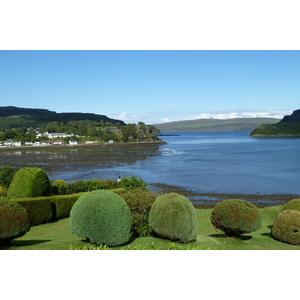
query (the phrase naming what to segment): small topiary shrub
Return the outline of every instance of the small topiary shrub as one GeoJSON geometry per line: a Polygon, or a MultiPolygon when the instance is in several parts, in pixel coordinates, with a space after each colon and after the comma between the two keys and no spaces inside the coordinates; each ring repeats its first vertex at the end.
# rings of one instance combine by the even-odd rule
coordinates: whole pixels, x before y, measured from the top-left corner
{"type": "Polygon", "coordinates": [[[8,242],[13,239],[19,237],[23,235],[30,230],[30,221],[26,209],[20,205],[14,202],[6,200],[0,200],[0,243],[8,242]]]}
{"type": "Polygon", "coordinates": [[[197,236],[197,219],[195,209],[193,205],[189,199],[179,194],[175,193],[168,193],[157,197],[152,206],[150,211],[149,218],[149,225],[157,235],[169,239],[172,241],[188,242],[196,240],[197,236]]]}
{"type": "Polygon", "coordinates": [[[277,216],[273,224],[271,232],[274,238],[280,241],[295,245],[299,245],[300,243],[300,212],[296,210],[284,210],[277,216]]]}
{"type": "Polygon", "coordinates": [[[153,193],[147,190],[139,189],[133,190],[122,190],[116,193],[119,195],[125,200],[128,205],[131,212],[132,218],[132,228],[134,237],[140,237],[151,236],[152,231],[149,226],[149,215],[151,207],[157,196],[153,193]]]}
{"type": "Polygon", "coordinates": [[[40,168],[34,167],[25,167],[17,171],[9,187],[8,192],[8,198],[27,198],[44,196],[48,196],[50,192],[51,188],[50,182],[48,177],[44,171],[40,168]]]}
{"type": "Polygon", "coordinates": [[[215,207],[212,212],[211,217],[211,221],[214,227],[224,232],[228,236],[238,236],[245,233],[249,233],[257,230],[261,227],[262,221],[261,214],[259,210],[256,206],[249,202],[244,200],[236,199],[230,199],[219,202],[215,207]]]}
{"type": "Polygon", "coordinates": [[[294,199],[288,202],[283,206],[282,211],[287,210],[296,210],[300,212],[300,198],[296,198],[298,199],[294,199]]]}
{"type": "Polygon", "coordinates": [[[65,195],[67,190],[67,184],[65,180],[57,179],[59,180],[57,180],[53,183],[52,190],[55,195],[65,195]]]}
{"type": "Polygon", "coordinates": [[[128,206],[122,197],[113,192],[104,190],[98,190],[84,194],[76,201],[70,213],[70,232],[80,237],[85,238],[91,242],[98,245],[103,244],[110,246],[116,246],[124,244],[128,242],[131,236],[132,217],[128,206]]]}

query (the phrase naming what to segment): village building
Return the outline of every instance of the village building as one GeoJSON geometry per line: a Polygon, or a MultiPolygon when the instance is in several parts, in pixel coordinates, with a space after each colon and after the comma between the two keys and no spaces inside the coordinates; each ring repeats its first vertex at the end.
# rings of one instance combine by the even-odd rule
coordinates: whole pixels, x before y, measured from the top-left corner
{"type": "Polygon", "coordinates": [[[62,145],[63,143],[63,141],[61,140],[54,140],[53,143],[53,145],[62,145]]]}
{"type": "Polygon", "coordinates": [[[39,133],[35,136],[37,137],[35,138],[46,137],[50,139],[60,138],[64,138],[74,136],[74,134],[62,133],[53,133],[45,132],[43,133],[39,133]]]}
{"type": "Polygon", "coordinates": [[[21,142],[14,142],[13,140],[9,139],[10,140],[6,140],[3,144],[4,146],[9,147],[15,146],[17,147],[21,146],[21,142]]]}

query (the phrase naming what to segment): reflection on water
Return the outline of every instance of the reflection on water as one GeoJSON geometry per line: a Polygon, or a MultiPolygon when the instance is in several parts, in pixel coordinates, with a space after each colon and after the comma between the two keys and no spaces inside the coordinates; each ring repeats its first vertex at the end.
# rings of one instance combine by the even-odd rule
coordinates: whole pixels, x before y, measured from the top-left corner
{"type": "Polygon", "coordinates": [[[114,170],[110,173],[103,170],[111,169],[115,167],[129,166],[140,160],[144,160],[152,156],[161,155],[159,145],[155,144],[139,144],[137,145],[114,145],[102,147],[102,145],[80,146],[75,148],[65,147],[47,147],[36,150],[29,150],[26,148],[19,148],[19,151],[14,151],[14,149],[3,149],[0,153],[0,166],[7,165],[18,168],[26,166],[35,166],[43,168],[47,173],[51,180],[62,179],[69,181],[84,179],[85,180],[97,178],[119,178],[114,170]]]}

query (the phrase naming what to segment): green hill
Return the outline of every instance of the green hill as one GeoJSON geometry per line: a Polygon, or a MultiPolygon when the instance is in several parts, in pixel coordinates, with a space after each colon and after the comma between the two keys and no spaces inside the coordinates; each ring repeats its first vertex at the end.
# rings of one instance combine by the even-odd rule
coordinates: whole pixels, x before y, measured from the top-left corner
{"type": "Polygon", "coordinates": [[[252,137],[300,137],[300,108],[299,110],[295,110],[292,114],[293,115],[286,116],[279,122],[275,124],[262,125],[252,131],[250,135],[252,137]]]}
{"type": "Polygon", "coordinates": [[[253,130],[262,124],[270,124],[275,123],[279,121],[279,119],[271,118],[234,118],[230,119],[223,120],[217,119],[202,119],[181,121],[164,123],[160,124],[155,124],[155,126],[163,132],[190,132],[213,131],[251,131],[253,130]]]}
{"type": "Polygon", "coordinates": [[[5,107],[0,107],[0,131],[7,129],[25,127],[32,127],[34,128],[46,126],[50,122],[61,122],[66,123],[72,121],[76,121],[87,120],[101,122],[101,121],[108,122],[114,124],[118,123],[121,125],[125,125],[124,121],[112,119],[104,115],[99,115],[92,113],[58,113],[44,109],[20,108],[12,106],[7,106],[5,107]]]}

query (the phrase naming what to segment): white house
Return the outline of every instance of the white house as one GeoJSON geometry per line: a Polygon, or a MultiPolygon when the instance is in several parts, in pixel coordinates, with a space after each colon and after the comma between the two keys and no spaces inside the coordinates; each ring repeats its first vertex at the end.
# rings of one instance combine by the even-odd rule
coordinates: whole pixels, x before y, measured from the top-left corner
{"type": "Polygon", "coordinates": [[[36,138],[42,137],[46,137],[50,139],[58,138],[62,138],[74,136],[74,134],[60,133],[52,133],[46,132],[44,133],[38,133],[36,136],[36,138]]]}
{"type": "Polygon", "coordinates": [[[10,147],[13,146],[21,146],[21,142],[15,142],[11,140],[7,140],[4,142],[4,146],[10,147]]]}

